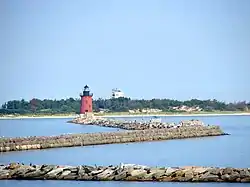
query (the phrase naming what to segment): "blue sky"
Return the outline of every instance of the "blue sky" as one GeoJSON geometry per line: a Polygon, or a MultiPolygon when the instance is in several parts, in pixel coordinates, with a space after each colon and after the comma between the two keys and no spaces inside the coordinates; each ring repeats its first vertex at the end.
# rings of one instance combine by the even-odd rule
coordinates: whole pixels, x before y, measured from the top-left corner
{"type": "Polygon", "coordinates": [[[250,73],[250,0],[136,0],[93,0],[89,1],[83,0],[68,1],[64,0],[24,0],[20,1],[10,0],[0,0],[0,7],[0,61],[1,65],[0,96],[0,103],[13,99],[52,98],[58,99],[78,96],[84,85],[88,84],[93,92],[95,98],[105,98],[110,97],[112,88],[120,87],[130,98],[168,98],[182,100],[195,98],[202,99],[215,99],[226,101],[250,100],[250,73]]]}

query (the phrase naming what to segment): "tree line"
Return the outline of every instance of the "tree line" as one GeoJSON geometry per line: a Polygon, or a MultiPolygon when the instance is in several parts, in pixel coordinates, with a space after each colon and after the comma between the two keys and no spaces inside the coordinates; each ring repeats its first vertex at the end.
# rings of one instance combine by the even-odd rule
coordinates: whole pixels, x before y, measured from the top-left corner
{"type": "MultiPolygon", "coordinates": [[[[202,100],[194,99],[185,101],[181,101],[168,99],[162,99],[140,100],[133,100],[129,98],[118,98],[114,99],[101,99],[93,100],[93,109],[96,113],[102,110],[112,112],[128,112],[129,110],[150,108],[159,109],[165,112],[173,112],[173,107],[183,106],[184,105],[190,107],[198,107],[205,111],[246,111],[250,107],[250,103],[244,102],[246,101],[231,103],[227,103],[215,100],[202,100]]],[[[54,100],[46,99],[42,100],[38,99],[33,99],[29,101],[23,100],[12,100],[7,102],[3,104],[0,110],[0,114],[49,114],[70,113],[74,113],[78,114],[80,109],[80,99],[68,98],[69,99],[54,100]]]]}

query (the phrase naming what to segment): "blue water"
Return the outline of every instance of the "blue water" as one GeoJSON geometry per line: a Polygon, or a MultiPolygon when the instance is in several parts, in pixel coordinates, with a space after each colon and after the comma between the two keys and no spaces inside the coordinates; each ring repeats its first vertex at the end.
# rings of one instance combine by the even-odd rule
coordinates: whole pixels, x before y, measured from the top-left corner
{"type": "Polygon", "coordinates": [[[0,120],[0,137],[2,136],[9,137],[30,136],[42,136],[57,135],[67,133],[86,133],[99,132],[116,131],[120,130],[120,129],[95,126],[87,126],[70,123],[66,122],[72,119],[63,118],[59,118],[51,119],[48,118],[44,119],[41,118],[35,119],[28,118],[30,119],[6,119],[0,120]]]}
{"type": "MultiPolygon", "coordinates": [[[[97,146],[79,147],[38,150],[23,151],[17,152],[0,153],[0,163],[18,162],[40,164],[57,164],[78,165],[82,164],[97,165],[106,165],[124,163],[132,163],[153,166],[191,166],[189,165],[232,167],[250,167],[250,116],[219,116],[215,117],[162,117],[163,121],[176,122],[185,119],[200,119],[209,124],[217,124],[221,126],[225,132],[231,133],[231,136],[225,136],[163,141],[155,142],[150,142],[123,144],[101,145],[97,146]]],[[[6,136],[49,135],[64,133],[92,132],[109,131],[115,131],[118,129],[107,128],[103,128],[95,126],[84,126],[64,123],[67,119],[25,119],[21,120],[0,120],[0,134],[6,136]]],[[[9,186],[26,187],[27,185],[52,187],[53,186],[85,186],[94,187],[99,184],[102,187],[108,186],[112,187],[117,186],[141,186],[145,187],[150,186],[171,186],[190,187],[197,186],[206,187],[246,186],[250,184],[207,183],[198,184],[188,183],[151,183],[145,182],[141,183],[133,182],[96,182],[74,181],[0,181],[0,186],[9,186]]],[[[143,119],[148,120],[149,118],[143,119]]]]}

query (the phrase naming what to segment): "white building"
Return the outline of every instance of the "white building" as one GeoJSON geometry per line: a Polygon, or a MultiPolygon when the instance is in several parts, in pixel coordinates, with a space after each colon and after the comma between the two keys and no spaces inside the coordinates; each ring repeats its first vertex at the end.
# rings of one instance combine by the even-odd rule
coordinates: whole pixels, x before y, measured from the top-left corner
{"type": "Polygon", "coordinates": [[[112,98],[115,98],[124,97],[124,93],[119,89],[115,88],[116,89],[112,89],[112,98]]]}

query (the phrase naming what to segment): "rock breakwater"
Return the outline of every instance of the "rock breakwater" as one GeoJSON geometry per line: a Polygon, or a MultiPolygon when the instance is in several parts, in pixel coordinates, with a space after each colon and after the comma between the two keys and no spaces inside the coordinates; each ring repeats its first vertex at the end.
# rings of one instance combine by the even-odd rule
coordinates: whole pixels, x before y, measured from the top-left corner
{"type": "Polygon", "coordinates": [[[181,121],[178,123],[170,123],[160,122],[156,120],[142,121],[135,121],[137,120],[131,121],[127,121],[114,119],[110,118],[106,118],[95,116],[81,116],[83,117],[78,117],[70,121],[67,122],[72,123],[73,123],[85,125],[96,125],[104,127],[118,128],[128,130],[138,130],[153,129],[172,128],[182,127],[193,126],[205,126],[205,125],[202,121],[198,120],[187,120],[181,121]]]}
{"type": "Polygon", "coordinates": [[[70,166],[48,165],[24,165],[16,163],[12,163],[7,165],[0,165],[0,180],[9,180],[13,179],[24,180],[71,180],[94,181],[148,181],[171,182],[233,182],[250,183],[250,168],[235,168],[203,167],[197,167],[193,166],[185,167],[152,167],[130,164],[122,164],[118,166],[89,166],[85,165],[77,166],[70,166]]]}
{"type": "Polygon", "coordinates": [[[7,138],[0,138],[0,152],[13,151],[17,151],[35,149],[42,149],[51,148],[68,147],[79,146],[98,145],[103,144],[122,143],[137,142],[148,141],[154,141],[174,139],[190,138],[199,137],[213,136],[226,135],[220,128],[219,126],[185,126],[177,128],[169,128],[157,129],[157,128],[142,130],[137,130],[114,132],[92,133],[74,134],[70,134],[55,136],[36,137],[36,136],[29,137],[7,138]]]}

